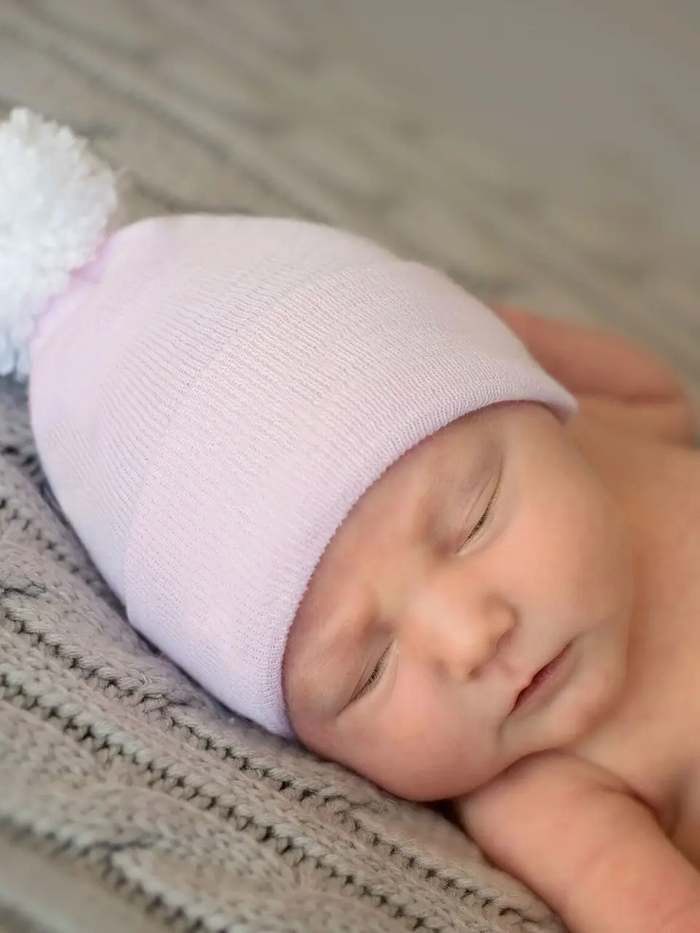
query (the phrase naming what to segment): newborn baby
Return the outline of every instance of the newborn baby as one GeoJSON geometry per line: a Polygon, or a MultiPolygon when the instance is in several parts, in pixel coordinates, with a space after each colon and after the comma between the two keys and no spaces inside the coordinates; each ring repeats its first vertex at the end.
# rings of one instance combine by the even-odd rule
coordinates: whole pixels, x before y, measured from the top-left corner
{"type": "Polygon", "coordinates": [[[459,820],[497,864],[523,879],[559,912],[573,931],[687,931],[700,928],[700,863],[700,765],[698,667],[700,631],[695,623],[700,603],[700,454],[692,449],[692,411],[682,387],[659,361],[619,338],[536,317],[521,310],[501,309],[501,315],[546,368],[580,397],[579,413],[565,426],[540,404],[499,405],[455,422],[411,450],[366,493],[336,534],[313,577],[290,633],[285,660],[285,691],[294,729],[309,747],[366,775],[399,795],[420,801],[456,797],[459,820]]]}
{"type": "Polygon", "coordinates": [[[56,499],[135,627],[226,707],[367,777],[398,795],[419,801],[455,800],[458,819],[496,863],[524,880],[559,912],[573,932],[670,933],[700,928],[700,796],[695,795],[699,706],[693,621],[700,599],[700,464],[691,444],[692,416],[685,392],[665,367],[625,341],[513,309],[489,310],[436,271],[405,262],[360,237],[300,221],[228,217],[159,217],[108,234],[116,199],[114,175],[69,132],[17,110],[0,132],[0,366],[29,378],[30,411],[37,448],[56,499]]]}

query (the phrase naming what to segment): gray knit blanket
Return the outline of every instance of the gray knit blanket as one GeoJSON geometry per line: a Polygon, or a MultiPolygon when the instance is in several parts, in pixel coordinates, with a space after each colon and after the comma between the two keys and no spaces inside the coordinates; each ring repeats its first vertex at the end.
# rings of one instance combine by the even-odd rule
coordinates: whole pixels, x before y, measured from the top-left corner
{"type": "MultiPolygon", "coordinates": [[[[0,931],[58,933],[190,931],[398,933],[405,930],[551,933],[561,927],[545,908],[516,882],[490,867],[464,835],[436,811],[394,800],[359,778],[230,716],[135,634],[54,507],[36,459],[21,390],[0,384],[0,931]]],[[[337,46],[326,46],[303,29],[288,0],[201,0],[3,0],[0,4],[0,109],[25,104],[79,130],[113,163],[125,166],[129,218],[171,211],[252,211],[317,218],[364,232],[407,255],[437,264],[484,297],[525,301],[546,313],[601,323],[632,333],[672,360],[697,392],[700,355],[697,265],[687,249],[646,205],[609,197],[616,184],[578,191],[544,190],[493,159],[475,156],[468,138],[388,81],[383,84],[337,46]]]]}

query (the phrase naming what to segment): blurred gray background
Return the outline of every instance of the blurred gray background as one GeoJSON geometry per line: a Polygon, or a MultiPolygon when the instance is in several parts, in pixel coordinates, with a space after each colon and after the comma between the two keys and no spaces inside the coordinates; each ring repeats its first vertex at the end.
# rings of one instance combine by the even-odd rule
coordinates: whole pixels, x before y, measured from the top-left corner
{"type": "Polygon", "coordinates": [[[127,171],[129,216],[192,210],[265,212],[308,216],[362,232],[405,254],[438,265],[482,298],[526,303],[547,315],[589,322],[626,332],[672,361],[700,399],[700,0],[219,0],[0,0],[0,108],[25,103],[87,134],[102,153],[127,171]]]}
{"type": "Polygon", "coordinates": [[[626,163],[637,184],[650,186],[647,197],[666,201],[666,210],[689,234],[700,238],[700,0],[444,0],[357,0],[345,3],[322,0],[289,0],[289,6],[299,8],[310,28],[380,71],[388,80],[421,95],[445,116],[468,130],[475,144],[513,159],[534,178],[569,181],[587,176],[594,179],[609,165],[626,163]]]}

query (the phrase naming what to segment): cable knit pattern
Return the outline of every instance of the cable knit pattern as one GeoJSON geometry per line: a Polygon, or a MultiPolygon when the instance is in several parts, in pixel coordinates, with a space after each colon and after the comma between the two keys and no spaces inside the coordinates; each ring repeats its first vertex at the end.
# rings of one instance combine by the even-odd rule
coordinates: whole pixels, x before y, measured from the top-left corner
{"type": "Polygon", "coordinates": [[[484,864],[463,834],[433,811],[393,800],[343,769],[317,761],[299,748],[232,719],[174,667],[145,644],[124,619],[72,535],[46,501],[21,397],[8,385],[0,397],[0,655],[0,905],[9,912],[18,911],[26,925],[40,918],[45,930],[154,930],[171,923],[183,930],[344,931],[378,933],[414,929],[508,933],[555,930],[544,907],[484,864]]]}

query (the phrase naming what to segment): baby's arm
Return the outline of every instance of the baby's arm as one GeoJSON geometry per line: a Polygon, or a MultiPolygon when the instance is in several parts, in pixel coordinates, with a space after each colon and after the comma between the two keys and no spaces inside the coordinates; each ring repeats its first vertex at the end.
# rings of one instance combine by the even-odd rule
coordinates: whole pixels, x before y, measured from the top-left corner
{"type": "Polygon", "coordinates": [[[523,342],[540,365],[579,398],[582,411],[624,428],[644,433],[672,443],[692,443],[694,430],[694,415],[691,401],[682,383],[668,366],[655,356],[633,342],[615,334],[564,321],[545,319],[524,309],[498,306],[495,311],[523,342]]]}
{"type": "Polygon", "coordinates": [[[456,803],[461,823],[497,866],[522,880],[559,914],[572,933],[684,933],[700,929],[700,875],[666,837],[648,809],[628,793],[612,777],[574,758],[550,754],[537,756],[518,765],[470,797],[456,803]]]}

